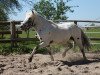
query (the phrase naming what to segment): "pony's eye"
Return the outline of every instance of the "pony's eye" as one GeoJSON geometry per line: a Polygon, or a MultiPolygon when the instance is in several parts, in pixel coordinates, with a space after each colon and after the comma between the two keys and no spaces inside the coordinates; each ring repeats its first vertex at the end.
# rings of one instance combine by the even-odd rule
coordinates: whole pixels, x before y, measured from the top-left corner
{"type": "Polygon", "coordinates": [[[29,17],[28,22],[31,22],[31,18],[30,19],[29,17]]]}
{"type": "Polygon", "coordinates": [[[30,21],[31,21],[31,18],[27,19],[30,21]]]}

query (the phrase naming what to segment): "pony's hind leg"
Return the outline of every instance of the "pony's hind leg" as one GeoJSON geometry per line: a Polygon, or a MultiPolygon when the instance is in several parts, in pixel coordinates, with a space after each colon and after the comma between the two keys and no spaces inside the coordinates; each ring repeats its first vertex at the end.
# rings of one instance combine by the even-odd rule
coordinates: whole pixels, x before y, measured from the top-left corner
{"type": "Polygon", "coordinates": [[[83,46],[81,37],[76,37],[78,38],[74,38],[75,43],[77,44],[81,51],[83,56],[84,60],[87,60],[84,50],[84,46],[83,46]]]}
{"type": "Polygon", "coordinates": [[[66,48],[62,54],[63,59],[66,55],[66,52],[72,48],[73,47],[72,43],[69,43],[68,41],[67,46],[69,47],[66,48]]]}
{"type": "Polygon", "coordinates": [[[84,48],[82,49],[80,48],[81,51],[83,56],[84,60],[87,60],[84,50],[84,48]]]}

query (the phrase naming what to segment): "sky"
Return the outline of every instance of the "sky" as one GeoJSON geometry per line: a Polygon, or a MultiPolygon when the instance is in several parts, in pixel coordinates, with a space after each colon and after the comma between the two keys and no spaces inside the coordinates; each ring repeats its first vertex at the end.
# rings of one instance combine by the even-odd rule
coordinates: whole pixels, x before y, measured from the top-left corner
{"type": "MultiPolygon", "coordinates": [[[[72,20],[76,20],[74,19],[79,20],[100,20],[100,0],[73,0],[69,2],[68,1],[68,5],[73,6],[77,6],[77,5],[80,7],[71,8],[75,10],[74,11],[73,13],[68,12],[66,15],[70,18],[67,19],[72,20]]],[[[10,20],[24,20],[26,11],[30,11],[32,7],[32,5],[27,5],[29,4],[22,3],[23,5],[23,10],[19,12],[20,11],[15,11],[18,13],[16,15],[12,14],[8,17],[10,17],[10,20]]],[[[33,0],[36,1],[38,0],[33,0]]]]}

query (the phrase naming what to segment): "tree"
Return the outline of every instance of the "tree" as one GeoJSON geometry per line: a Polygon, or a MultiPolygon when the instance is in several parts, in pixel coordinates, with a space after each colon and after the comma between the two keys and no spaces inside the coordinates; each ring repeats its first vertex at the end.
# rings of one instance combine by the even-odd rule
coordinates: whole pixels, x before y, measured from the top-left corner
{"type": "Polygon", "coordinates": [[[37,12],[43,16],[48,19],[51,19],[53,17],[55,10],[54,5],[53,7],[53,3],[51,3],[51,0],[46,1],[48,0],[40,0],[40,2],[36,2],[38,3],[34,4],[34,8],[37,12]]]}
{"type": "Polygon", "coordinates": [[[55,9],[56,7],[56,13],[54,17],[55,20],[59,19],[64,20],[66,20],[68,18],[65,14],[67,13],[65,12],[71,11],[69,12],[73,12],[75,11],[71,9],[71,6],[66,5],[68,1],[69,2],[68,0],[65,2],[62,0],[55,0],[56,5],[55,9]]]}
{"type": "Polygon", "coordinates": [[[7,20],[9,18],[8,15],[8,14],[13,13],[15,9],[16,9],[20,10],[21,8],[21,6],[19,2],[17,1],[19,0],[0,0],[0,20],[7,20]]]}
{"type": "Polygon", "coordinates": [[[8,19],[8,17],[6,13],[1,9],[0,10],[0,21],[3,20],[3,21],[8,19]]]}
{"type": "MultiPolygon", "coordinates": [[[[21,6],[19,2],[17,1],[19,0],[0,0],[0,21],[5,21],[9,19],[9,14],[14,13],[15,8],[16,9],[21,10],[21,6]]],[[[8,29],[9,27],[7,24],[6,26],[0,25],[0,30],[8,29]]]]}
{"type": "Polygon", "coordinates": [[[34,4],[33,9],[34,9],[43,16],[50,20],[50,19],[55,20],[60,20],[58,19],[63,20],[65,20],[69,17],[66,16],[66,12],[70,11],[71,12],[75,11],[71,9],[72,7],[73,6],[68,6],[67,3],[72,0],[66,0],[66,2],[62,0],[40,0],[40,1],[34,4]]]}

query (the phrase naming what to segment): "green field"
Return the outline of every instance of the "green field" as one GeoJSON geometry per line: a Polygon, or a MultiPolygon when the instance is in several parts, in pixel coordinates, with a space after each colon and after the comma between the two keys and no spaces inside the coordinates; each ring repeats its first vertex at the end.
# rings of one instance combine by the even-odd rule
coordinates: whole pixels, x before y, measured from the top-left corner
{"type": "MultiPolygon", "coordinates": [[[[38,42],[40,41],[25,41],[21,42],[18,42],[17,45],[19,45],[13,48],[12,49],[11,51],[11,44],[7,43],[1,43],[0,46],[0,53],[4,54],[9,53],[7,54],[12,53],[29,53],[31,50],[32,52],[32,50],[34,47],[35,46],[40,43],[38,42]]],[[[87,36],[90,37],[100,38],[100,34],[98,33],[86,33],[87,36]]],[[[94,51],[100,51],[100,44],[96,44],[92,45],[92,46],[91,50],[94,51]]],[[[85,32],[100,32],[100,28],[92,28],[90,29],[83,31],[85,32]]],[[[34,38],[36,34],[36,32],[31,30],[30,29],[29,36],[30,38],[34,38]]],[[[19,34],[19,38],[23,38],[27,37],[26,31],[25,33],[23,30],[22,34],[19,34]]],[[[55,46],[54,45],[53,50],[57,51],[58,49],[58,52],[61,48],[61,46],[55,46]]],[[[10,38],[10,35],[4,35],[5,40],[6,39],[10,38]]],[[[44,49],[40,49],[36,52],[43,52],[46,50],[44,49]]],[[[100,43],[100,41],[94,41],[96,40],[92,41],[90,42],[92,43],[100,43]]]]}
{"type": "MultiPolygon", "coordinates": [[[[92,47],[91,50],[94,51],[100,51],[100,44],[94,44],[90,46],[92,47]]],[[[100,38],[100,33],[86,33],[87,36],[90,37],[100,38]]],[[[89,29],[83,32],[100,32],[100,28],[93,28],[89,29]]],[[[29,36],[32,37],[36,37],[33,35],[37,34],[33,31],[30,31],[30,32],[29,36]]],[[[20,35],[20,37],[27,37],[26,33],[24,31],[23,34],[20,35]]],[[[91,40],[91,43],[100,43],[100,41],[91,40]]],[[[55,50],[59,49],[61,47],[58,46],[56,46],[52,48],[55,48],[55,50]]],[[[27,46],[29,46],[29,47],[33,48],[33,45],[31,44],[27,46]]]]}
{"type": "MultiPolygon", "coordinates": [[[[87,36],[90,37],[100,38],[100,33],[86,33],[87,36]]],[[[100,44],[93,44],[92,46],[92,50],[96,51],[100,51],[100,44]]],[[[100,28],[89,28],[89,29],[84,32],[100,32],[100,28]]],[[[100,41],[91,40],[91,43],[100,43],[100,41]]]]}
{"type": "MultiPolygon", "coordinates": [[[[22,42],[18,42],[17,45],[18,46],[16,46],[12,48],[11,49],[11,44],[9,43],[0,43],[0,54],[4,54],[15,53],[29,53],[34,47],[34,45],[35,47],[38,42],[36,41],[24,41],[22,42]]],[[[27,38],[27,34],[24,30],[22,33],[23,34],[19,34],[19,38],[27,38]]],[[[33,35],[37,34],[33,31],[30,31],[29,33],[29,37],[32,38],[36,37],[33,35]]],[[[11,37],[8,33],[8,35],[4,35],[4,39],[9,39],[11,37]]],[[[0,37],[1,39],[1,35],[0,37]]]]}

